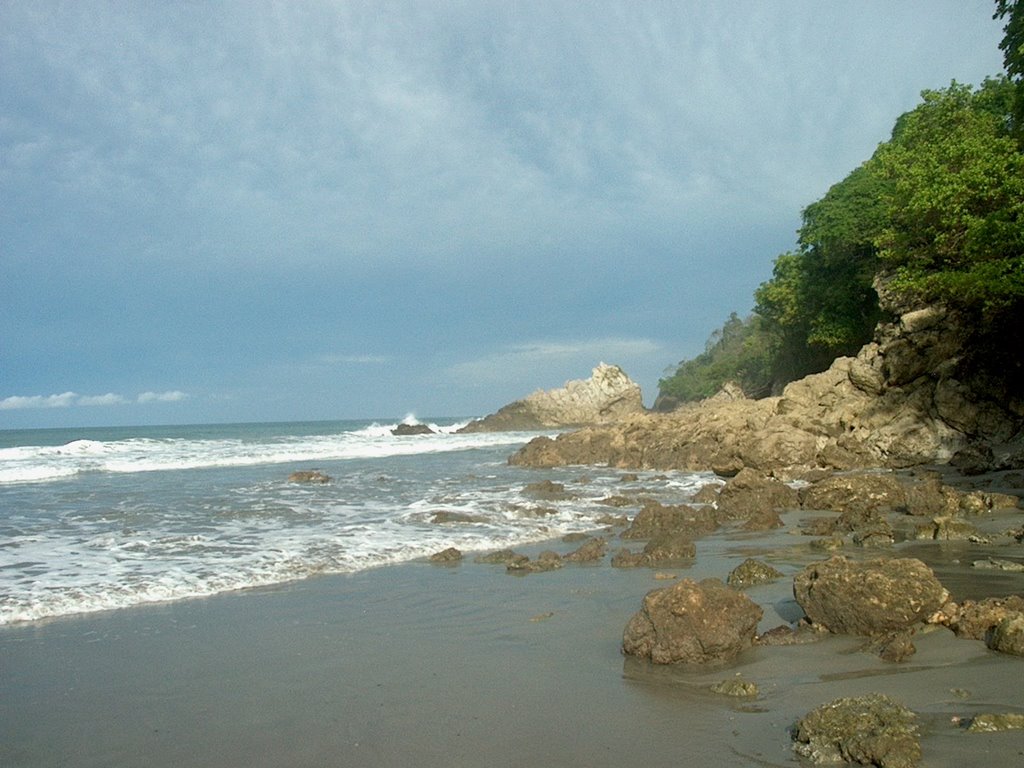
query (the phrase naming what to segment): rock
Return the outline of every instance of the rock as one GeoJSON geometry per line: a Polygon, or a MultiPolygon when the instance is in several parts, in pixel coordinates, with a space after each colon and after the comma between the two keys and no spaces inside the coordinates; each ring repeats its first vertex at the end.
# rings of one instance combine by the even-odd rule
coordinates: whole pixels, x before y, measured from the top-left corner
{"type": "Polygon", "coordinates": [[[1024,563],[1020,563],[1010,560],[990,557],[983,560],[974,561],[971,565],[975,568],[989,570],[997,570],[1009,572],[1024,572],[1024,563]]]}
{"type": "Polygon", "coordinates": [[[801,503],[804,509],[813,510],[829,510],[842,512],[846,514],[863,514],[882,511],[902,511],[906,509],[907,501],[903,485],[896,477],[888,473],[859,473],[851,474],[833,475],[811,485],[801,492],[801,503]]]}
{"type": "Polygon", "coordinates": [[[401,423],[391,430],[392,435],[399,436],[410,436],[431,434],[435,434],[435,431],[425,424],[412,423],[401,423]]]}
{"type": "Polygon", "coordinates": [[[995,732],[1024,729],[1024,714],[1016,713],[985,713],[974,716],[967,730],[972,733],[985,732],[995,732]]]}
{"type": "Polygon", "coordinates": [[[453,511],[443,510],[432,514],[430,520],[433,524],[466,524],[486,522],[486,517],[453,511]]]}
{"type": "Polygon", "coordinates": [[[544,480],[534,483],[528,484],[524,489],[524,494],[539,500],[551,501],[570,500],[576,497],[573,493],[567,492],[563,484],[554,482],[550,480],[544,480]]]}
{"type": "Polygon", "coordinates": [[[607,551],[608,545],[606,540],[602,537],[588,539],[574,551],[568,554],[564,558],[566,561],[579,563],[588,562],[595,562],[603,559],[607,551]]]}
{"type": "Polygon", "coordinates": [[[288,482],[293,483],[320,484],[326,484],[331,482],[332,478],[318,470],[298,470],[290,474],[288,478],[288,482]]]}
{"type": "Polygon", "coordinates": [[[745,681],[739,678],[730,678],[714,684],[710,686],[710,690],[715,693],[728,696],[740,698],[744,698],[757,696],[759,692],[758,686],[752,682],[745,681]]]}
{"type": "Polygon", "coordinates": [[[621,568],[636,567],[666,567],[676,564],[682,564],[696,556],[696,548],[694,543],[686,534],[674,533],[663,533],[651,539],[641,553],[635,554],[627,549],[620,550],[612,559],[612,566],[621,568]]]}
{"type": "Polygon", "coordinates": [[[648,659],[657,664],[680,663],[701,664],[732,659],[752,644],[758,623],[763,615],[762,609],[744,595],[714,578],[696,582],[691,579],[683,579],[668,587],[653,590],[644,597],[641,610],[630,619],[623,634],[623,653],[648,659]]]}
{"type": "Polygon", "coordinates": [[[1003,653],[1018,656],[1024,656],[1024,614],[1018,613],[1003,618],[986,636],[986,645],[991,649],[1003,653]]]}
{"type": "Polygon", "coordinates": [[[814,710],[796,724],[794,749],[802,756],[817,764],[847,763],[879,766],[883,768],[911,768],[919,763],[922,756],[915,714],[887,696],[880,694],[869,694],[864,696],[837,699],[814,710]]]}
{"type": "Polygon", "coordinates": [[[902,662],[914,655],[917,651],[912,639],[914,633],[911,629],[904,631],[890,632],[873,638],[864,646],[864,650],[877,654],[881,659],[891,662],[902,662]]]}
{"type": "Polygon", "coordinates": [[[644,411],[641,389],[620,367],[601,363],[592,371],[591,379],[569,381],[562,388],[536,392],[521,400],[508,404],[495,413],[467,425],[462,431],[474,432],[540,429],[610,423],[644,411]]]}
{"type": "MultiPolygon", "coordinates": [[[[527,444],[511,459],[515,465],[538,466],[603,463],[625,469],[713,470],[730,477],[747,468],[769,471],[818,467],[845,471],[879,466],[895,469],[947,462],[966,446],[1009,444],[1007,451],[1024,464],[1024,454],[1013,454],[1024,419],[1024,410],[1017,401],[994,389],[991,383],[962,369],[971,322],[939,307],[916,307],[901,313],[897,322],[878,324],[874,341],[864,346],[855,358],[837,358],[827,370],[787,384],[781,395],[755,400],[736,395],[685,404],[668,413],[635,413],[612,425],[592,427],[548,441],[527,444]]],[[[980,467],[988,456],[982,447],[980,467]]],[[[999,467],[1011,467],[997,456],[999,467]]],[[[930,510],[929,517],[943,512],[930,510]]]]}
{"type": "Polygon", "coordinates": [[[720,519],[746,519],[772,512],[777,509],[795,507],[799,505],[797,491],[784,483],[749,468],[745,468],[723,486],[719,492],[717,501],[718,515],[720,519]]]}
{"type": "Polygon", "coordinates": [[[631,524],[620,536],[624,539],[648,539],[668,533],[685,533],[692,538],[701,536],[714,531],[718,526],[715,511],[705,508],[698,508],[686,505],[666,506],[654,501],[648,501],[634,518],[631,524]]]}
{"type": "Polygon", "coordinates": [[[965,600],[951,617],[948,624],[957,637],[980,640],[984,640],[991,630],[1007,617],[1024,613],[1024,597],[1014,595],[1003,598],[987,598],[980,601],[965,600]]]}
{"type": "Polygon", "coordinates": [[[524,575],[532,573],[547,572],[562,568],[564,564],[561,556],[553,551],[547,550],[539,553],[534,561],[524,556],[514,559],[507,563],[506,568],[509,573],[524,575]]]}
{"type": "Polygon", "coordinates": [[[793,590],[795,598],[810,620],[834,633],[871,636],[907,629],[930,618],[947,600],[948,595],[929,567],[919,560],[911,558],[886,559],[857,562],[841,556],[834,556],[828,560],[809,565],[794,578],[793,590]]]}
{"type": "Polygon", "coordinates": [[[828,635],[828,631],[811,625],[806,622],[801,622],[795,628],[787,625],[780,625],[769,630],[755,638],[755,644],[762,646],[784,646],[816,642],[828,635]]]}
{"type": "Polygon", "coordinates": [[[474,559],[474,563],[483,564],[507,565],[517,559],[527,557],[524,555],[519,555],[512,550],[508,549],[503,549],[479,555],[474,559]]]}
{"type": "Polygon", "coordinates": [[[919,538],[928,538],[945,541],[958,540],[968,540],[979,535],[977,528],[962,518],[951,516],[942,516],[933,518],[930,526],[925,529],[932,535],[928,536],[919,536],[919,538]]]}
{"type": "Polygon", "coordinates": [[[730,572],[727,578],[727,585],[737,589],[744,589],[748,587],[774,581],[782,577],[783,573],[764,562],[749,558],[730,572]]]}
{"type": "Polygon", "coordinates": [[[429,558],[430,563],[443,564],[451,564],[459,562],[463,559],[463,553],[459,550],[455,548],[448,548],[439,552],[432,554],[429,558]]]}

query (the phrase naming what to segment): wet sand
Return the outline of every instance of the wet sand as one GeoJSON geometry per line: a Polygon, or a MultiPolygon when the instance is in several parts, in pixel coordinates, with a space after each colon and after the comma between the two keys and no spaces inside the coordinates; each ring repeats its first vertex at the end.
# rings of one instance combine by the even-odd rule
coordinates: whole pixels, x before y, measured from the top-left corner
{"type": "MultiPolygon", "coordinates": [[[[190,601],[0,628],[0,765],[16,768],[43,766],[443,766],[560,766],[797,765],[788,730],[805,712],[834,698],[875,691],[890,694],[921,715],[923,766],[1012,765],[1024,754],[1024,731],[973,735],[954,722],[985,711],[1023,712],[1024,659],[995,654],[978,641],[957,639],[943,628],[915,636],[917,654],[897,665],[860,650],[861,639],[836,637],[808,645],[749,649],[735,664],[713,669],[655,667],[620,655],[621,632],[647,590],[665,585],[650,569],[616,570],[605,563],[519,577],[506,574],[503,567],[474,564],[439,566],[421,562],[190,601]],[[708,685],[738,675],[761,688],[755,699],[735,699],[709,692],[708,685]]],[[[824,555],[809,548],[808,539],[779,531],[766,534],[720,533],[701,540],[693,567],[668,572],[681,576],[723,578],[747,556],[761,557],[789,575],[824,555]]],[[[1024,592],[1024,575],[970,569],[970,560],[990,555],[1022,559],[1024,549],[930,542],[899,545],[891,554],[911,554],[936,564],[938,576],[957,598],[1024,592]]],[[[788,578],[747,591],[765,610],[762,631],[800,616],[788,578]]],[[[985,523],[1006,529],[1020,520],[1018,516],[985,523]]],[[[547,544],[565,553],[576,544],[547,544]]]]}

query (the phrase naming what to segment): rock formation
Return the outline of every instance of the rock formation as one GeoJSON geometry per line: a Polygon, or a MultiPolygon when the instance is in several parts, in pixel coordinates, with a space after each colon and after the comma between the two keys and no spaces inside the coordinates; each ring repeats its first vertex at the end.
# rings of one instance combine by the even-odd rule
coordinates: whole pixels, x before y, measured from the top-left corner
{"type": "Polygon", "coordinates": [[[763,614],[762,609],[744,595],[715,579],[706,579],[700,582],[684,579],[670,587],[651,591],[645,596],[641,610],[632,617],[623,633],[623,653],[649,659],[655,663],[704,663],[730,660],[752,645],[757,626],[763,614]]]}
{"type": "Polygon", "coordinates": [[[618,366],[601,363],[593,370],[591,379],[569,381],[561,389],[539,390],[523,399],[508,404],[495,413],[467,425],[462,431],[473,432],[535,430],[611,423],[643,412],[642,394],[639,386],[618,366]]]}
{"type": "Polygon", "coordinates": [[[856,562],[836,555],[826,561],[811,564],[794,577],[793,591],[796,600],[812,622],[834,633],[871,636],[906,630],[931,618],[948,599],[948,594],[929,567],[919,560],[911,558],[901,558],[856,562]]]}
{"type": "Polygon", "coordinates": [[[815,764],[834,764],[843,763],[880,766],[884,768],[911,768],[919,763],[921,756],[920,738],[914,713],[887,696],[879,694],[869,694],[864,696],[838,699],[816,709],[803,718],[794,729],[795,751],[815,764]]]}
{"type": "MultiPolygon", "coordinates": [[[[955,319],[942,308],[931,307],[905,312],[896,323],[879,324],[874,341],[864,346],[856,357],[839,358],[825,371],[788,384],[780,396],[756,400],[727,397],[687,405],[667,414],[634,413],[609,426],[594,426],[556,438],[536,438],[512,458],[514,464],[543,467],[571,464],[605,463],[623,468],[711,470],[728,477],[747,467],[763,470],[812,467],[843,470],[868,467],[903,468],[922,464],[945,462],[976,443],[1000,446],[1021,441],[1024,404],[1004,401],[978,383],[957,378],[964,335],[955,331],[955,319]]],[[[995,466],[1022,461],[1021,451],[992,454],[995,466]]]]}

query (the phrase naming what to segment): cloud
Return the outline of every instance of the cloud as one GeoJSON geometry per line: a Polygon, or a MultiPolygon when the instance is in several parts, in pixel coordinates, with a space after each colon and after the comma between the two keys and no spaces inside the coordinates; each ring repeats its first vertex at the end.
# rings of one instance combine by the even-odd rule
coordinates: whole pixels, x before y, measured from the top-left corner
{"type": "Polygon", "coordinates": [[[114,393],[107,393],[107,394],[95,396],[80,396],[75,404],[81,406],[106,406],[126,404],[127,400],[122,396],[114,393]]]}
{"type": "Polygon", "coordinates": [[[147,391],[139,394],[137,398],[137,403],[146,403],[159,402],[164,403],[175,402],[179,402],[187,399],[188,395],[184,392],[177,390],[158,392],[147,391]]]}
{"type": "Polygon", "coordinates": [[[371,365],[382,364],[390,362],[391,358],[384,355],[374,355],[370,354],[358,355],[330,354],[318,357],[318,362],[329,365],[371,365]]]}
{"type": "Polygon", "coordinates": [[[47,408],[62,408],[74,405],[80,397],[75,392],[65,392],[65,393],[46,396],[39,395],[29,396],[10,396],[0,401],[0,410],[13,410],[47,408]]]}
{"type": "MultiPolygon", "coordinates": [[[[80,395],[71,391],[59,394],[23,396],[10,396],[0,401],[0,410],[18,410],[56,408],[117,406],[129,404],[131,401],[119,394],[110,392],[100,395],[80,395]]],[[[136,403],[169,402],[180,402],[188,397],[186,393],[175,390],[163,392],[146,392],[139,394],[136,403]]]]}
{"type": "Polygon", "coordinates": [[[588,376],[591,368],[602,362],[622,365],[627,371],[631,362],[652,357],[661,357],[666,353],[660,344],[649,338],[607,338],[576,341],[535,341],[511,345],[484,357],[455,364],[448,369],[448,376],[462,385],[479,386],[502,384],[521,379],[535,382],[557,376],[584,378],[588,376]]]}

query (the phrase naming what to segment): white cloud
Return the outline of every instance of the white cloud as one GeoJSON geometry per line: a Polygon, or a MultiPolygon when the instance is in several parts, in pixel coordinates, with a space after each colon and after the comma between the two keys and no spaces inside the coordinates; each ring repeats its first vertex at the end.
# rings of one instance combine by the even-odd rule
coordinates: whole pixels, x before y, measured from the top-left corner
{"type": "Polygon", "coordinates": [[[179,402],[186,399],[189,396],[184,392],[177,390],[158,392],[147,391],[139,394],[137,398],[137,403],[168,402],[179,402]]]}
{"type": "MultiPolygon", "coordinates": [[[[59,394],[23,396],[10,396],[0,401],[0,410],[12,410],[81,407],[116,406],[128,404],[130,401],[120,394],[110,392],[100,395],[80,395],[72,391],[59,394]]],[[[175,390],[162,392],[145,392],[138,395],[136,402],[141,403],[164,402],[180,402],[188,397],[186,393],[175,390]]]]}
{"type": "Polygon", "coordinates": [[[80,396],[75,404],[81,406],[107,406],[124,404],[127,402],[123,396],[113,393],[107,393],[107,394],[95,396],[80,396]]]}
{"type": "Polygon", "coordinates": [[[9,410],[68,407],[74,405],[79,397],[76,393],[70,391],[65,393],[46,396],[39,395],[29,396],[10,396],[0,401],[0,410],[9,410]]]}
{"type": "Polygon", "coordinates": [[[331,365],[366,365],[381,364],[389,362],[391,358],[389,356],[368,354],[360,355],[330,354],[319,357],[318,361],[324,364],[331,365]]]}
{"type": "Polygon", "coordinates": [[[649,339],[612,337],[608,338],[574,341],[548,341],[542,340],[512,345],[480,358],[455,364],[448,369],[449,376],[460,384],[470,386],[486,386],[520,380],[536,382],[545,380],[549,386],[558,383],[551,378],[587,378],[592,368],[601,362],[621,365],[628,374],[630,364],[651,357],[661,357],[666,353],[661,345],[649,339]]]}

